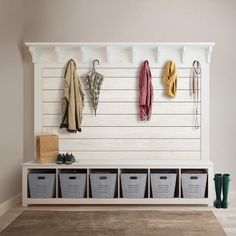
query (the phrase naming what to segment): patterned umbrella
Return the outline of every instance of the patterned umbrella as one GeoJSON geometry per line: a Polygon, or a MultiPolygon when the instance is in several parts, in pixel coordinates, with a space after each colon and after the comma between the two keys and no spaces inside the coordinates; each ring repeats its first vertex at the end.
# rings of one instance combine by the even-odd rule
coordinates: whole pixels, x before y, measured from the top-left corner
{"type": "Polygon", "coordinates": [[[86,85],[89,91],[91,99],[92,104],[95,112],[95,117],[99,100],[99,96],[101,87],[103,80],[104,76],[98,73],[94,70],[92,72],[88,73],[85,77],[86,85]]]}

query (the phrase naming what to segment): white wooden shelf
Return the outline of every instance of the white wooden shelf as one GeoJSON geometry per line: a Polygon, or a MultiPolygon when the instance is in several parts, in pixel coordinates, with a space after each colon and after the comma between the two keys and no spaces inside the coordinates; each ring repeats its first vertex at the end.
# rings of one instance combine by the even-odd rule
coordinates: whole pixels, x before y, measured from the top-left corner
{"type": "Polygon", "coordinates": [[[42,43],[38,42],[26,42],[25,45],[28,46],[34,63],[38,63],[47,62],[45,63],[53,62],[62,63],[72,56],[79,64],[87,64],[95,56],[108,66],[114,64],[136,64],[146,58],[156,64],[160,64],[166,61],[165,57],[168,53],[175,57],[180,64],[188,63],[190,56],[196,59],[199,56],[198,51],[203,50],[201,61],[205,61],[206,63],[210,63],[212,49],[215,44],[211,42],[206,43],[202,42],[183,43],[185,42],[177,43],[158,43],[154,42],[140,43],[131,42],[127,43],[115,43],[105,42],[99,43],[71,42],[63,43],[58,42],[54,43],[46,42],[42,43]],[[195,54],[192,54],[194,50],[195,54]]]}
{"type": "Polygon", "coordinates": [[[22,167],[35,169],[46,169],[50,168],[55,169],[75,169],[92,168],[96,169],[97,168],[104,168],[109,169],[118,168],[122,169],[123,168],[136,168],[134,169],[143,168],[195,168],[207,168],[213,167],[213,165],[212,161],[208,160],[180,160],[182,161],[169,159],[163,160],[135,160],[137,161],[126,160],[128,161],[116,159],[118,160],[91,160],[87,159],[89,160],[80,160],[70,165],[66,165],[64,164],[60,165],[52,163],[48,164],[40,164],[33,160],[33,161],[26,162],[22,164],[22,167]]]}
{"type": "Polygon", "coordinates": [[[125,162],[126,161],[102,161],[99,163],[92,161],[82,161],[71,165],[43,164],[39,164],[35,162],[29,162],[22,164],[23,183],[22,181],[23,189],[23,206],[38,204],[202,204],[211,206],[213,202],[212,196],[213,164],[211,161],[185,161],[180,164],[178,161],[145,161],[133,163],[129,161],[125,162]],[[116,170],[118,174],[117,195],[114,199],[109,199],[91,198],[89,175],[91,169],[112,169],[116,170]],[[61,198],[59,192],[59,188],[58,175],[61,170],[65,170],[68,169],[83,169],[87,169],[87,193],[85,198],[61,198]],[[54,198],[30,198],[29,195],[27,183],[27,175],[32,170],[41,170],[46,169],[55,170],[56,176],[56,194],[54,198]],[[120,174],[122,170],[126,170],[128,169],[137,170],[144,169],[148,174],[146,197],[142,199],[137,199],[123,198],[121,194],[120,185],[120,174]],[[205,198],[192,199],[188,198],[183,198],[181,192],[181,171],[187,169],[205,169],[208,175],[207,188],[206,192],[207,194],[205,198]],[[161,170],[170,169],[175,169],[177,172],[177,180],[176,193],[174,198],[154,198],[151,196],[150,175],[150,171],[157,169],[161,170]]]}

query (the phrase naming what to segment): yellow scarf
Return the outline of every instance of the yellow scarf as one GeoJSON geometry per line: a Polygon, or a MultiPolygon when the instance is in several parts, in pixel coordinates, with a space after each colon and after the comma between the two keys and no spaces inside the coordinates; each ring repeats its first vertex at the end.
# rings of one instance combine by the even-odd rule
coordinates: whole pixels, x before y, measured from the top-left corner
{"type": "Polygon", "coordinates": [[[163,75],[164,82],[166,86],[167,90],[167,95],[173,98],[177,97],[176,96],[177,88],[177,84],[178,76],[177,67],[174,61],[170,60],[167,64],[163,75]]]}

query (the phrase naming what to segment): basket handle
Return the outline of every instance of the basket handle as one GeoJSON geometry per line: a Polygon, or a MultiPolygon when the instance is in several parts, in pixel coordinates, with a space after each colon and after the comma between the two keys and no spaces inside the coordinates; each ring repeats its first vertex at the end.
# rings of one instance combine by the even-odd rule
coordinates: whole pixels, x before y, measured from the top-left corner
{"type": "Polygon", "coordinates": [[[135,176],[130,176],[131,181],[132,180],[135,180],[139,177],[135,176]]]}
{"type": "Polygon", "coordinates": [[[100,176],[99,179],[107,179],[107,176],[100,176]]]}
{"type": "Polygon", "coordinates": [[[191,176],[190,179],[195,180],[199,178],[196,176],[191,176]]]}
{"type": "Polygon", "coordinates": [[[44,180],[45,178],[45,176],[38,176],[38,180],[44,180]]]}
{"type": "Polygon", "coordinates": [[[70,176],[69,179],[76,179],[76,176],[70,176]]]}
{"type": "Polygon", "coordinates": [[[160,179],[167,179],[167,176],[160,176],[160,179]]]}

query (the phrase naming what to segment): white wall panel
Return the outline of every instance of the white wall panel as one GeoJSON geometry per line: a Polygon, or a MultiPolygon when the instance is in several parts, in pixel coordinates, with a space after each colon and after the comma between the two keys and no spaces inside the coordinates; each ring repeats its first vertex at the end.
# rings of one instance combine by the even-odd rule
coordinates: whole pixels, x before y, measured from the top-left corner
{"type": "MultiPolygon", "coordinates": [[[[139,67],[135,68],[106,68],[98,67],[97,71],[102,74],[105,78],[110,77],[114,77],[114,76],[118,78],[121,77],[125,77],[129,78],[138,77],[140,72],[140,68],[139,67]]],[[[65,73],[65,69],[63,68],[45,68],[43,71],[43,77],[61,77],[63,78],[65,73]]],[[[163,68],[153,68],[151,72],[153,78],[161,78],[163,74],[163,68]]],[[[180,77],[184,77],[189,78],[191,74],[191,68],[188,68],[184,69],[179,69],[178,72],[180,77]]],[[[80,68],[82,69],[77,69],[77,73],[80,77],[84,75],[90,71],[90,68],[80,68]]]]}
{"type": "Polygon", "coordinates": [[[166,160],[170,162],[170,164],[172,160],[199,160],[201,157],[200,151],[147,151],[94,151],[75,151],[67,150],[63,150],[61,151],[67,152],[71,152],[80,160],[96,160],[94,161],[101,160],[125,160],[123,161],[130,160],[134,161],[141,160],[166,160]]]}
{"type": "Polygon", "coordinates": [[[64,139],[60,138],[60,147],[62,150],[81,151],[89,151],[87,150],[94,151],[182,151],[180,150],[187,151],[200,151],[200,139],[109,139],[64,139]]]}
{"type": "MultiPolygon", "coordinates": [[[[99,101],[102,102],[131,102],[138,101],[139,97],[139,90],[104,90],[100,91],[99,101]]],[[[177,95],[175,99],[171,98],[166,95],[166,90],[154,90],[154,94],[153,101],[156,102],[193,102],[194,100],[190,90],[183,90],[177,91],[177,95]]],[[[46,102],[60,102],[62,97],[63,97],[63,90],[44,90],[43,93],[43,101],[46,102]]],[[[84,91],[85,95],[85,101],[90,101],[90,95],[88,90],[84,91]]]]}
{"type": "MultiPolygon", "coordinates": [[[[123,90],[130,89],[139,89],[139,78],[137,77],[123,78],[116,78],[116,76],[114,73],[114,77],[109,77],[104,78],[102,85],[102,89],[125,89],[123,90]]],[[[63,89],[64,83],[64,78],[62,77],[47,77],[43,79],[43,88],[46,89],[63,89]]],[[[189,90],[191,81],[189,77],[187,78],[180,77],[178,81],[178,89],[185,89],[189,90]]],[[[154,90],[155,89],[164,89],[164,86],[163,79],[158,77],[159,78],[153,78],[152,80],[154,90]]],[[[85,83],[83,77],[82,76],[80,80],[84,89],[85,87],[86,89],[85,83]]]]}
{"type": "MultiPolygon", "coordinates": [[[[137,102],[118,102],[103,103],[99,102],[97,110],[97,114],[118,114],[116,115],[123,114],[128,114],[135,115],[139,114],[139,107],[137,102]]],[[[192,103],[160,103],[156,102],[158,103],[153,103],[153,107],[152,108],[153,114],[187,114],[192,115],[194,112],[194,106],[196,106],[192,103]]],[[[56,102],[58,103],[44,103],[43,106],[43,113],[46,114],[61,114],[61,106],[60,102],[56,102]]],[[[91,103],[85,103],[83,114],[94,114],[93,108],[91,103]]]]}
{"type": "MultiPolygon", "coordinates": [[[[170,126],[181,127],[194,127],[194,122],[195,116],[191,115],[152,115],[150,121],[145,121],[141,122],[138,115],[128,115],[120,114],[118,115],[97,115],[96,117],[93,115],[83,115],[82,127],[124,127],[122,126],[129,127],[149,127],[147,126],[154,127],[162,127],[162,126],[166,127],[170,126]]],[[[58,127],[62,119],[62,115],[43,115],[43,127],[58,127]]],[[[201,116],[198,116],[199,121],[201,116]]],[[[198,131],[194,129],[193,131],[198,131]]]]}
{"type": "MultiPolygon", "coordinates": [[[[200,44],[196,46],[177,44],[173,46],[167,44],[160,47],[151,45],[136,45],[135,48],[122,44],[122,46],[113,45],[110,50],[103,46],[74,46],[68,49],[70,54],[78,55],[77,72],[80,78],[86,97],[82,125],[82,133],[70,134],[64,129],[58,129],[62,118],[61,109],[61,100],[63,93],[64,76],[67,54],[67,48],[58,46],[55,53],[55,48],[45,49],[41,47],[32,52],[34,62],[38,62],[37,67],[41,67],[36,77],[41,79],[39,91],[40,96],[36,100],[36,105],[42,113],[39,118],[41,122],[36,124],[36,129],[44,134],[58,134],[60,138],[60,150],[66,152],[73,152],[79,159],[123,159],[138,160],[147,159],[202,159],[201,147],[208,145],[201,143],[202,133],[202,127],[194,129],[195,118],[194,113],[196,104],[191,93],[191,66],[193,58],[201,61],[204,66],[205,79],[208,79],[208,64],[211,50],[207,46],[200,44]],[[153,113],[150,121],[140,122],[139,117],[139,108],[138,104],[140,63],[145,57],[150,59],[150,63],[154,90],[153,113]],[[100,59],[100,65],[96,70],[104,76],[96,118],[95,116],[83,76],[90,71],[91,59],[100,59]],[[176,98],[169,98],[166,94],[166,89],[162,79],[165,64],[168,58],[177,60],[179,78],[176,98]],[[52,56],[47,58],[48,53],[52,56]]],[[[201,113],[201,98],[207,97],[208,93],[205,81],[201,81],[201,87],[205,85],[205,91],[201,91],[199,102],[199,108],[201,113]]],[[[205,114],[199,114],[198,118],[200,123],[204,119],[205,114]]],[[[208,153],[204,152],[205,158],[208,153]]]]}
{"type": "Polygon", "coordinates": [[[81,139],[85,138],[89,139],[96,138],[96,139],[103,138],[101,139],[110,138],[121,138],[125,139],[130,138],[128,139],[134,138],[132,139],[143,138],[141,139],[156,138],[160,139],[163,138],[181,138],[185,139],[190,138],[200,138],[200,130],[196,130],[192,127],[144,127],[141,126],[137,127],[82,127],[82,132],[75,133],[68,133],[65,129],[61,129],[56,127],[45,127],[42,132],[46,134],[49,133],[60,135],[61,138],[76,139],[81,139]]]}

